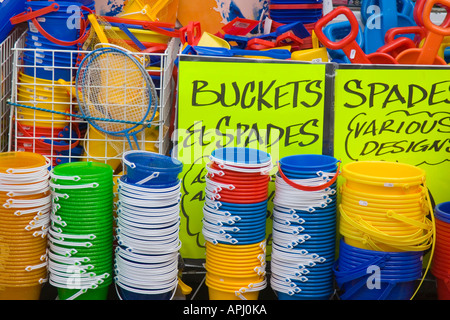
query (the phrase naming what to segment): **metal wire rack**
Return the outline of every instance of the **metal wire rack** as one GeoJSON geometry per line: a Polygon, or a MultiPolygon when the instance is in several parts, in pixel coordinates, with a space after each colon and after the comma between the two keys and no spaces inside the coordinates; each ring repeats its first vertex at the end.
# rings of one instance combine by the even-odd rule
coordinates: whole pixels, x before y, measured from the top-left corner
{"type": "Polygon", "coordinates": [[[12,83],[13,59],[13,54],[12,47],[23,31],[16,27],[0,45],[0,74],[1,84],[0,107],[0,152],[4,152],[8,150],[9,144],[8,133],[9,135],[10,107],[7,103],[7,101],[11,95],[12,83]]]}
{"type": "MultiPolygon", "coordinates": [[[[77,63],[89,52],[31,47],[26,46],[27,30],[17,40],[12,48],[13,56],[11,97],[10,101],[11,109],[9,128],[10,143],[9,150],[35,152],[47,156],[54,166],[65,162],[84,161],[96,161],[110,164],[118,176],[124,169],[121,156],[130,148],[126,138],[119,138],[106,135],[89,125],[78,109],[74,82],[66,81],[74,78],[77,71],[77,63]],[[66,61],[73,62],[73,65],[61,64],[61,55],[66,61]]],[[[132,53],[142,61],[160,61],[155,66],[145,66],[152,78],[158,97],[157,113],[150,126],[137,135],[139,148],[161,154],[168,154],[170,146],[169,130],[174,96],[173,94],[175,83],[173,76],[174,61],[179,50],[180,43],[179,39],[171,39],[164,53],[132,53]]]]}

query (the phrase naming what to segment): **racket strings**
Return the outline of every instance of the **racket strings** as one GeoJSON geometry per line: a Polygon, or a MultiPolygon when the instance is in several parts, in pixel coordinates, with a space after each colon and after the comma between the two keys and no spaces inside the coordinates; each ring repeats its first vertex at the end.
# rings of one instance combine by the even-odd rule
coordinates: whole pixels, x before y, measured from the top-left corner
{"type": "Polygon", "coordinates": [[[117,122],[96,120],[96,124],[104,131],[112,134],[116,133],[125,132],[131,133],[142,129],[134,124],[120,122],[120,120],[125,120],[135,122],[144,122],[149,115],[151,115],[153,110],[149,110],[150,101],[153,102],[157,99],[150,88],[147,78],[142,75],[142,68],[126,55],[119,52],[111,51],[106,52],[108,53],[95,55],[84,65],[80,71],[79,84],[83,89],[83,98],[85,102],[82,107],[84,114],[91,117],[118,120],[117,122]]]}

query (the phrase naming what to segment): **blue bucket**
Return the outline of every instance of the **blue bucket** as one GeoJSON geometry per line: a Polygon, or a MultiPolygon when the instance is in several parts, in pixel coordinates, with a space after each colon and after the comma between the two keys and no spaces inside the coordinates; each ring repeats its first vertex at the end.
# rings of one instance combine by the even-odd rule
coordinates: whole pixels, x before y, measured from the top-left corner
{"type": "Polygon", "coordinates": [[[27,32],[25,39],[25,44],[27,48],[35,49],[50,50],[70,50],[74,51],[78,50],[78,44],[70,45],[71,46],[65,45],[61,45],[53,42],[49,40],[44,36],[39,33],[35,33],[27,32]]]}
{"type": "Polygon", "coordinates": [[[11,31],[12,31],[14,26],[11,23],[9,19],[14,16],[22,12],[24,8],[25,4],[25,0],[4,0],[0,5],[0,20],[3,24],[0,28],[0,43],[4,41],[8,36],[11,31]]]}
{"type": "Polygon", "coordinates": [[[236,203],[223,202],[219,202],[220,204],[219,209],[224,211],[235,210],[241,211],[256,210],[265,208],[266,209],[268,204],[268,200],[265,200],[265,201],[257,203],[240,204],[236,203]]]}
{"type": "Polygon", "coordinates": [[[163,189],[170,188],[174,187],[180,183],[180,181],[179,179],[171,182],[170,183],[166,183],[147,185],[138,185],[135,183],[130,181],[127,175],[122,175],[120,178],[121,181],[125,183],[132,185],[130,186],[135,186],[137,187],[153,189],[153,188],[158,189],[163,189]]]}
{"type": "Polygon", "coordinates": [[[286,293],[276,291],[276,294],[279,300],[330,300],[332,297],[334,292],[333,287],[329,289],[324,291],[316,291],[315,293],[311,294],[306,294],[301,292],[290,295],[286,293]]]}
{"type": "Polygon", "coordinates": [[[183,168],[182,162],[176,159],[167,156],[145,151],[137,151],[135,152],[130,152],[125,154],[123,158],[124,162],[126,165],[126,174],[129,182],[144,185],[157,185],[174,183],[179,180],[178,176],[181,172],[183,168]]]}
{"type": "Polygon", "coordinates": [[[228,147],[226,148],[221,148],[213,150],[211,156],[218,159],[222,161],[243,165],[248,164],[254,165],[255,164],[264,164],[270,162],[271,158],[269,154],[263,151],[251,148],[235,147],[228,147]]]}
{"type": "MultiPolygon", "coordinates": [[[[63,41],[70,42],[76,40],[79,36],[79,32],[80,30],[76,28],[72,28],[67,25],[67,21],[68,17],[67,16],[61,17],[55,17],[45,16],[45,21],[42,21],[44,18],[40,20],[39,24],[48,34],[55,38],[63,41]]],[[[33,32],[30,30],[35,30],[35,27],[32,21],[29,21],[29,32],[33,34],[39,34],[39,31],[36,29],[37,32],[33,32]]]]}
{"type": "MultiPolygon", "coordinates": [[[[173,294],[173,290],[168,291],[164,293],[158,293],[156,294],[152,293],[152,290],[144,290],[149,292],[146,294],[133,292],[133,291],[125,289],[120,286],[120,284],[117,284],[119,294],[122,300],[170,300],[173,294]]],[[[138,289],[142,291],[142,289],[136,288],[134,289],[138,289]]]]}
{"type": "Polygon", "coordinates": [[[57,80],[62,79],[66,81],[72,81],[72,73],[77,72],[66,67],[62,67],[56,66],[54,67],[34,65],[34,62],[29,60],[25,58],[24,61],[25,66],[24,69],[24,74],[25,74],[31,77],[41,78],[41,79],[57,81],[57,80]]]}
{"type": "Polygon", "coordinates": [[[354,247],[347,244],[341,238],[340,245],[340,258],[335,262],[334,271],[338,285],[343,292],[341,299],[344,300],[409,300],[413,294],[415,286],[414,281],[420,278],[422,272],[421,253],[415,252],[392,252],[372,251],[354,247]],[[365,285],[372,273],[368,273],[367,268],[373,265],[378,265],[380,269],[379,287],[369,288],[365,285]],[[359,252],[366,254],[361,256],[362,261],[354,262],[345,251],[359,252]],[[391,259],[394,260],[400,257],[410,259],[398,260],[403,262],[403,263],[384,263],[383,257],[388,257],[387,262],[391,259]],[[371,251],[374,254],[370,255],[371,251]]]}
{"type": "Polygon", "coordinates": [[[434,210],[434,214],[436,218],[446,223],[450,223],[450,201],[446,202],[443,202],[436,205],[434,210]]]}
{"type": "Polygon", "coordinates": [[[316,171],[332,172],[336,171],[339,161],[335,158],[331,156],[324,155],[310,154],[300,154],[298,155],[293,155],[284,157],[280,159],[280,164],[282,171],[287,170],[303,172],[318,172],[316,171]]]}

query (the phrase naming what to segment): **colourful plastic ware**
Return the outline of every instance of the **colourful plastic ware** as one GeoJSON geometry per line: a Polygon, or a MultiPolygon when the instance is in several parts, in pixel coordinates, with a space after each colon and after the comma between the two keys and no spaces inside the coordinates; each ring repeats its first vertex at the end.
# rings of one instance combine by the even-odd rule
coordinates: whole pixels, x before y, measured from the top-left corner
{"type": "Polygon", "coordinates": [[[347,7],[340,6],[326,15],[317,22],[314,29],[320,42],[322,42],[327,48],[335,50],[342,49],[350,61],[351,63],[368,64],[397,64],[397,61],[390,55],[383,53],[378,53],[376,52],[366,55],[359,45],[355,41],[359,31],[359,25],[357,19],[351,10],[347,7]],[[323,27],[341,14],[345,15],[351,26],[351,30],[349,34],[341,40],[334,42],[326,37],[323,31],[323,27]]]}
{"type": "Polygon", "coordinates": [[[403,51],[396,58],[399,64],[408,64],[431,65],[447,65],[446,61],[438,55],[439,50],[444,37],[450,35],[450,28],[447,20],[450,15],[448,13],[442,26],[435,25],[431,20],[430,15],[434,5],[440,4],[449,10],[450,5],[450,1],[446,0],[430,0],[424,3],[423,13],[418,15],[422,20],[423,25],[428,32],[423,45],[421,48],[416,48],[403,51]]]}

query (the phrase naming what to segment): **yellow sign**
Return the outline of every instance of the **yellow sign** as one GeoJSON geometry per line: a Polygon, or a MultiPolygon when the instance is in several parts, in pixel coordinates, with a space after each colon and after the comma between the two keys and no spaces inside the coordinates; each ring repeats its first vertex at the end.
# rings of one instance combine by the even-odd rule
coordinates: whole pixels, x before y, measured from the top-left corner
{"type": "Polygon", "coordinates": [[[334,156],[344,163],[361,160],[377,160],[396,161],[411,164],[423,168],[426,172],[427,185],[435,203],[449,201],[448,191],[450,184],[450,70],[446,68],[423,69],[419,68],[356,68],[350,66],[336,69],[335,88],[335,118],[334,141],[334,156]]]}
{"type": "MultiPolygon", "coordinates": [[[[201,232],[204,200],[206,165],[209,161],[209,157],[215,149],[225,147],[246,147],[258,149],[269,153],[274,163],[284,156],[303,153],[322,154],[326,146],[324,132],[328,132],[328,126],[324,124],[326,93],[326,64],[278,63],[257,61],[248,59],[217,59],[180,57],[179,70],[178,115],[177,129],[174,136],[177,140],[175,147],[177,157],[184,163],[184,170],[181,175],[183,186],[182,194],[180,238],[182,242],[181,254],[185,258],[200,259],[204,258],[204,239],[201,232]]],[[[267,233],[270,238],[271,226],[269,218],[267,226],[267,233]]],[[[273,198],[273,185],[268,202],[273,198]]]]}

